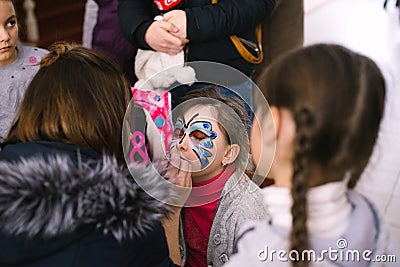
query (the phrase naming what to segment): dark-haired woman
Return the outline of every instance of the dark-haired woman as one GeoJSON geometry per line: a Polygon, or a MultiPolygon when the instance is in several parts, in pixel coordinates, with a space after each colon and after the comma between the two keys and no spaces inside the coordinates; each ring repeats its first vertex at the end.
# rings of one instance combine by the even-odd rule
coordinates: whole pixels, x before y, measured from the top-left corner
{"type": "MultiPolygon", "coordinates": [[[[55,45],[41,63],[40,69],[28,88],[0,155],[0,266],[173,266],[168,254],[167,242],[160,221],[168,212],[166,205],[151,197],[138,186],[130,175],[123,156],[122,141],[122,126],[126,109],[130,100],[129,86],[119,68],[106,58],[87,48],[61,43],[55,45]]],[[[134,177],[139,176],[149,183],[157,185],[151,193],[166,201],[171,193],[168,187],[157,182],[158,174],[148,166],[131,171],[134,177]]]]}

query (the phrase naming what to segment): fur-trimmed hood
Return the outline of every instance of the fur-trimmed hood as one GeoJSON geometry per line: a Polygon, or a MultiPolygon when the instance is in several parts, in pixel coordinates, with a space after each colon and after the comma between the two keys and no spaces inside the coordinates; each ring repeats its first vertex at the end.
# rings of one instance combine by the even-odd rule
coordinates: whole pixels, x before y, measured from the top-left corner
{"type": "Polygon", "coordinates": [[[75,163],[65,156],[57,155],[46,157],[31,157],[13,162],[0,161],[0,229],[7,234],[33,237],[38,236],[48,238],[71,233],[82,226],[92,224],[105,233],[111,233],[116,240],[121,241],[125,238],[130,238],[144,233],[168,214],[169,210],[167,205],[157,199],[168,200],[172,194],[168,183],[160,183],[159,176],[156,170],[151,166],[140,168],[131,168],[133,176],[141,178],[141,187],[146,182],[145,188],[152,188],[151,192],[147,193],[141,189],[129,173],[118,165],[115,159],[104,157],[99,162],[93,161],[75,163]]]}

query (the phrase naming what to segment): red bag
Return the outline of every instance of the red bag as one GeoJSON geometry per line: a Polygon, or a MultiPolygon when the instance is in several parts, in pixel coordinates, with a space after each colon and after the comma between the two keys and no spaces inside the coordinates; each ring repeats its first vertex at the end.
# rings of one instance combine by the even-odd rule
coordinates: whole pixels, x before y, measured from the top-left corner
{"type": "Polygon", "coordinates": [[[157,7],[160,11],[166,11],[170,9],[179,4],[183,0],[154,0],[154,2],[157,7]]]}

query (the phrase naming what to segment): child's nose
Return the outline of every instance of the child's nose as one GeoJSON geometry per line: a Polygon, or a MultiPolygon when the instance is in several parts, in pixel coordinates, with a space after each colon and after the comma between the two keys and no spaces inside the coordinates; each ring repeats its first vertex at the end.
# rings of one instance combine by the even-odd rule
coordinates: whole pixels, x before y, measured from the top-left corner
{"type": "Polygon", "coordinates": [[[3,27],[0,27],[0,41],[7,41],[11,38],[10,37],[7,30],[3,27]]]}
{"type": "Polygon", "coordinates": [[[184,136],[177,144],[177,148],[178,146],[179,151],[184,152],[188,150],[188,136],[184,136]]]}

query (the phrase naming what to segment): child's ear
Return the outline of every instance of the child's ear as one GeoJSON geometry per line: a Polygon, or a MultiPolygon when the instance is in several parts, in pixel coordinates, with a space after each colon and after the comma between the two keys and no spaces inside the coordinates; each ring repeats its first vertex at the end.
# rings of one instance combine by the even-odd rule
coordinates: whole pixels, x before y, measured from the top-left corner
{"type": "Polygon", "coordinates": [[[271,106],[266,110],[258,109],[254,117],[250,137],[250,150],[252,155],[253,161],[256,167],[256,174],[262,177],[266,177],[268,173],[273,160],[276,147],[276,141],[277,131],[276,122],[280,123],[279,113],[279,109],[275,106],[271,106]]]}
{"type": "Polygon", "coordinates": [[[275,141],[278,136],[280,132],[281,124],[281,118],[280,109],[275,106],[270,106],[267,114],[263,115],[257,114],[253,121],[252,129],[251,130],[250,141],[254,140],[253,144],[256,144],[257,147],[261,146],[269,146],[275,141]],[[258,120],[259,118],[261,121],[261,126],[258,120]]]}
{"type": "Polygon", "coordinates": [[[280,112],[278,107],[274,106],[270,106],[270,110],[274,123],[275,127],[275,137],[279,137],[278,136],[280,132],[281,122],[280,112]]]}
{"type": "Polygon", "coordinates": [[[229,145],[225,152],[225,154],[222,160],[222,165],[225,165],[233,163],[236,159],[239,154],[240,150],[240,146],[237,144],[231,144],[233,145],[229,145]]]}

